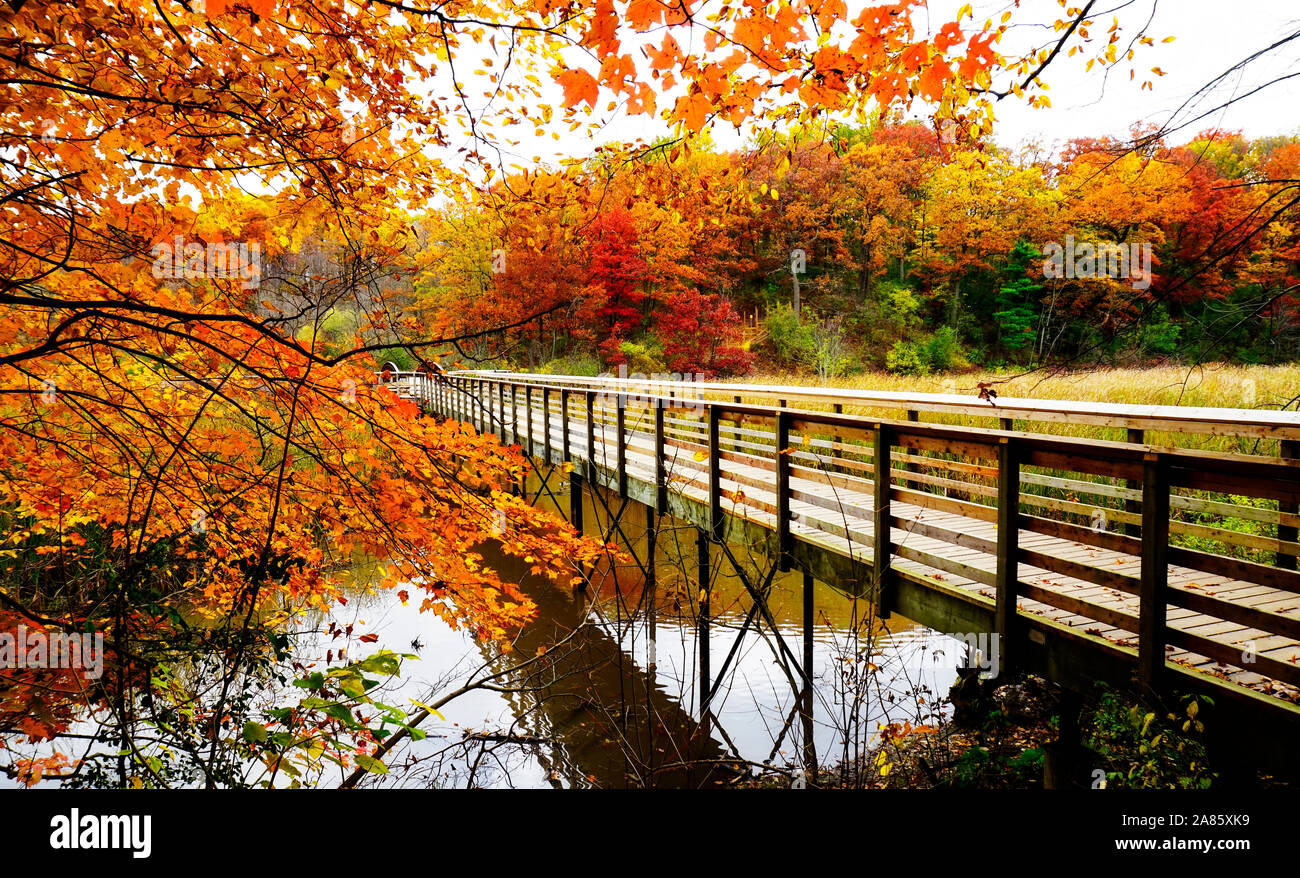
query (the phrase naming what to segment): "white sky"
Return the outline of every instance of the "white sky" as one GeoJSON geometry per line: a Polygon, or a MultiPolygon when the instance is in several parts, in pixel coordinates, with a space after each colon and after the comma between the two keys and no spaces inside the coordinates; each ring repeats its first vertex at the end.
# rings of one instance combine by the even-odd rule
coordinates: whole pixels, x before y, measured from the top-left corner
{"type": "MultiPolygon", "coordinates": [[[[1107,78],[1099,65],[1086,74],[1081,56],[1056,58],[1042,77],[1050,84],[1051,108],[1035,109],[1012,97],[998,103],[995,140],[1010,147],[1032,139],[1050,145],[1073,137],[1110,135],[1123,138],[1137,122],[1166,123],[1182,103],[1202,86],[1254,52],[1300,28],[1300,2],[1293,0],[1111,0],[1097,4],[1092,37],[1102,47],[1111,17],[1117,14],[1124,29],[1123,47],[1156,10],[1146,33],[1157,40],[1156,46],[1138,47],[1136,79],[1129,81],[1127,66],[1112,68],[1107,78]],[[1155,65],[1166,71],[1162,78],[1146,72],[1155,65]],[[1144,77],[1152,80],[1153,90],[1139,90],[1144,77]],[[1176,36],[1173,43],[1161,44],[1160,38],[1176,36]]],[[[1247,137],[1300,132],[1300,79],[1276,84],[1173,135],[1173,142],[1184,142],[1204,128],[1243,129],[1247,137]]],[[[616,115],[594,132],[564,132],[559,140],[534,137],[520,126],[509,133],[523,142],[504,157],[507,164],[531,165],[534,155],[552,165],[560,155],[585,156],[599,143],[650,140],[670,132],[660,120],[616,115]]],[[[1297,40],[1227,79],[1213,95],[1177,115],[1180,122],[1280,75],[1300,73],[1300,44],[1297,40]]],[[[1013,22],[1053,22],[1064,13],[1056,0],[1022,0],[1018,11],[1010,0],[973,2],[977,23],[1009,9],[1016,13],[1013,22]]],[[[1040,44],[1050,36],[1050,28],[1027,26],[1010,32],[1004,41],[1004,55],[1024,40],[1040,44]]],[[[747,137],[727,124],[712,128],[713,141],[722,149],[739,148],[747,137]]],[[[961,0],[932,0],[930,15],[936,26],[954,17],[961,0]]],[[[853,11],[866,4],[861,0],[849,4],[853,11]]]]}

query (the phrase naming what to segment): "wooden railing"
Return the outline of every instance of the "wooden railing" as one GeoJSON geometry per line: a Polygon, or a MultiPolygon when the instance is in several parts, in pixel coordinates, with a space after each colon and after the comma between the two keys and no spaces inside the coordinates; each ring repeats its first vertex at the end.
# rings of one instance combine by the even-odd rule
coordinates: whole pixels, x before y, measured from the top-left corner
{"type": "Polygon", "coordinates": [[[868,592],[887,611],[895,576],[964,588],[995,604],[996,629],[1010,650],[1019,615],[1047,614],[1136,650],[1139,675],[1154,686],[1169,659],[1247,684],[1257,676],[1300,688],[1300,577],[1296,568],[1300,462],[1280,456],[1219,453],[919,421],[920,412],[1014,415],[1015,420],[1099,424],[1136,431],[1203,433],[1212,429],[1274,441],[1284,454],[1300,439],[1300,417],[1291,413],[997,399],[997,407],[968,398],[710,384],[621,381],[479,372],[403,377],[409,396],[427,408],[493,433],[548,461],[573,463],[582,477],[627,496],[629,479],[652,487],[652,502],[663,512],[672,494],[698,502],[709,534],[721,540],[728,517],[756,523],[773,533],[775,554],[788,566],[796,541],[868,562],[873,572],[868,592]],[[869,404],[909,412],[906,419],[869,418],[834,410],[869,404]],[[890,539],[875,540],[875,522],[890,522],[890,539]],[[790,408],[815,401],[832,411],[790,408]]]}

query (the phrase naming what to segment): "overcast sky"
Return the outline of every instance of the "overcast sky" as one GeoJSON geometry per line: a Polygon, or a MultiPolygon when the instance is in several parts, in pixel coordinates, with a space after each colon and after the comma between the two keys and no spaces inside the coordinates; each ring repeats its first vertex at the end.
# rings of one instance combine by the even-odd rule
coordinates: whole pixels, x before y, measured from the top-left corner
{"type": "MultiPolygon", "coordinates": [[[[1104,46],[1104,31],[1116,13],[1124,27],[1125,46],[1155,12],[1147,33],[1158,41],[1154,46],[1142,48],[1134,64],[1138,75],[1131,82],[1127,67],[1115,69],[1104,79],[1098,66],[1086,73],[1080,57],[1056,59],[1043,76],[1050,85],[1051,108],[1035,109],[1012,97],[997,104],[998,124],[994,139],[1010,147],[1034,139],[1049,145],[1080,136],[1125,136],[1134,124],[1144,122],[1166,123],[1200,87],[1284,35],[1300,30],[1300,3],[1295,0],[1114,0],[1097,6],[1093,36],[1104,46]],[[1140,90],[1144,75],[1152,80],[1153,90],[1140,90]],[[1161,78],[1148,72],[1157,65],[1167,74],[1161,78]],[[1176,38],[1171,44],[1158,42],[1170,34],[1176,38]]],[[[1271,86],[1173,134],[1174,143],[1189,140],[1198,131],[1212,127],[1243,130],[1248,137],[1300,132],[1300,77],[1271,86]]],[[[511,136],[523,135],[523,142],[506,161],[529,165],[534,155],[551,165],[561,155],[586,156],[598,143],[647,140],[669,133],[668,127],[654,118],[615,116],[598,131],[566,133],[557,141],[512,130],[511,136]]],[[[1179,112],[1176,121],[1181,123],[1235,96],[1242,95],[1278,76],[1300,73],[1300,44],[1289,44],[1226,79],[1217,90],[1179,112]]],[[[1063,14],[1056,0],[1024,0],[1012,21],[1049,24],[1063,14]]],[[[1027,25],[1006,35],[1003,51],[1042,43],[1050,31],[1027,25]]],[[[742,146],[748,135],[723,124],[711,130],[720,149],[742,146]]],[[[961,0],[932,0],[930,16],[936,27],[955,16],[961,0]]],[[[1015,7],[1009,0],[973,3],[978,22],[1015,7]]],[[[851,10],[866,5],[850,1],[851,10]]]]}

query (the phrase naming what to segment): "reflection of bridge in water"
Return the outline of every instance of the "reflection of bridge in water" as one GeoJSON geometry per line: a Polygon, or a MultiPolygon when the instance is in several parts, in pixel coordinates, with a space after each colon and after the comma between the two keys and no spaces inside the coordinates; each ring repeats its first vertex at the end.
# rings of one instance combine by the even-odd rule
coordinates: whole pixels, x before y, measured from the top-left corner
{"type": "MultiPolygon", "coordinates": [[[[604,538],[623,537],[620,526],[632,508],[643,505],[653,543],[655,517],[666,515],[697,526],[698,705],[706,709],[720,679],[710,645],[710,588],[717,565],[730,565],[742,576],[753,603],[741,633],[761,625],[776,630],[763,598],[776,567],[801,571],[807,590],[802,657],[778,637],[783,660],[796,678],[809,684],[813,578],[869,599],[882,619],[894,611],[943,633],[998,635],[1003,668],[1029,671],[1083,692],[1098,681],[1126,687],[1134,677],[1147,693],[1194,692],[1213,696],[1216,716],[1209,727],[1294,765],[1286,743],[1300,723],[1300,584],[1295,562],[1300,550],[1300,415],[1290,412],[997,399],[996,404],[970,396],[628,381],[485,372],[396,376],[395,390],[432,412],[468,422],[521,446],[537,464],[544,495],[552,480],[568,479],[571,500],[596,484],[610,499],[604,538]],[[1194,434],[1240,437],[1253,454],[1198,451],[1175,447],[1194,434]],[[744,570],[735,547],[747,547],[776,559],[765,578],[744,570]],[[889,520],[889,540],[875,540],[877,519],[889,520]],[[878,417],[883,408],[907,413],[905,421],[878,417]]],[[[583,503],[570,503],[570,520],[582,527],[583,503]]],[[[655,567],[637,559],[652,582],[655,567]]]]}
{"type": "MultiPolygon", "coordinates": [[[[506,685],[519,691],[506,694],[514,714],[531,736],[548,741],[538,758],[556,786],[618,788],[627,786],[680,788],[710,785],[725,773],[730,757],[710,733],[657,680],[654,666],[643,668],[618,643],[623,626],[645,623],[644,606],[638,613],[639,591],[622,596],[633,603],[615,611],[617,617],[593,623],[594,595],[560,590],[544,578],[531,574],[521,560],[496,552],[490,562],[503,577],[518,584],[538,604],[538,618],[519,633],[513,645],[517,654],[527,657],[546,649],[547,663],[513,676],[506,685]]],[[[616,597],[610,608],[620,606],[616,597]]]]}

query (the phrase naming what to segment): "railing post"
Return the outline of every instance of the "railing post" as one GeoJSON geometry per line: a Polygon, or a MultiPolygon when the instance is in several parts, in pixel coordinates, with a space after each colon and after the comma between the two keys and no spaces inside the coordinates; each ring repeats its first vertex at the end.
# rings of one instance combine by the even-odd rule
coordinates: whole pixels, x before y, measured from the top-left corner
{"type": "Polygon", "coordinates": [[[589,483],[596,484],[595,436],[594,423],[594,401],[595,391],[585,390],[586,426],[587,458],[587,476],[589,483]]]}
{"type": "MultiPolygon", "coordinates": [[[[1127,442],[1134,444],[1145,444],[1145,431],[1140,428],[1127,428],[1127,442]]],[[[1139,516],[1142,511],[1142,500],[1126,499],[1124,503],[1125,511],[1139,516]]],[[[1124,531],[1128,536],[1139,537],[1141,533],[1141,524],[1130,522],[1125,524],[1124,531]]],[[[1136,480],[1125,480],[1125,488],[1136,489],[1142,487],[1136,480]]]]}
{"type": "Polygon", "coordinates": [[[995,632],[1003,668],[1010,668],[1016,659],[1018,574],[1020,553],[1019,546],[1020,465],[1018,444],[1011,437],[1000,437],[998,448],[998,496],[995,589],[995,632]]]}
{"type": "Polygon", "coordinates": [[[552,456],[550,422],[550,410],[549,406],[550,392],[550,386],[542,387],[543,426],[544,438],[544,454],[546,463],[550,465],[552,456]]]}
{"type": "Polygon", "coordinates": [[[519,423],[517,410],[518,406],[518,386],[512,381],[510,385],[511,435],[512,433],[513,444],[520,446],[521,450],[523,446],[519,431],[519,423]]]}
{"type": "Polygon", "coordinates": [[[562,448],[562,461],[566,463],[571,462],[569,414],[569,390],[562,387],[560,396],[561,410],[562,448]]]}
{"type": "Polygon", "coordinates": [[[721,473],[719,439],[719,425],[720,413],[717,404],[710,404],[708,410],[708,474],[709,496],[709,533],[714,540],[721,541],[723,528],[721,498],[721,473]]]}
{"type": "Polygon", "coordinates": [[[656,398],[654,402],[655,431],[654,440],[655,474],[656,494],[655,509],[660,514],[665,514],[667,510],[667,478],[665,444],[665,411],[662,398],[656,398]]]}
{"type": "Polygon", "coordinates": [[[527,384],[525,389],[526,428],[527,434],[527,449],[530,457],[535,457],[535,439],[533,431],[532,384],[527,384]]]}
{"type": "Polygon", "coordinates": [[[616,398],[616,434],[617,450],[616,454],[617,468],[618,492],[620,499],[626,499],[627,495],[626,451],[625,436],[625,423],[626,395],[620,392],[616,398]]]}
{"type": "Polygon", "coordinates": [[[507,444],[505,413],[505,397],[504,393],[505,383],[502,379],[497,382],[498,412],[498,421],[500,425],[498,433],[502,444],[507,444]]]}
{"type": "MultiPolygon", "coordinates": [[[[1294,460],[1300,458],[1300,441],[1284,439],[1280,441],[1279,457],[1285,460],[1294,460]]],[[[1277,533],[1278,540],[1295,542],[1300,536],[1297,526],[1278,524],[1277,533]]],[[[1297,570],[1297,559],[1295,555],[1283,553],[1279,551],[1276,559],[1278,568],[1289,570],[1297,570]]],[[[1300,507],[1294,502],[1283,501],[1279,503],[1279,513],[1288,513],[1294,515],[1300,512],[1300,507]]]]}
{"type": "MultiPolygon", "coordinates": [[[[842,454],[842,449],[831,447],[829,456],[833,460],[842,454]]],[[[833,403],[833,410],[834,414],[839,415],[843,415],[843,407],[842,403],[833,403]]],[[[839,435],[832,435],[832,445],[838,445],[843,443],[843,437],[839,435]]]]}
{"type": "Polygon", "coordinates": [[[878,618],[889,619],[892,598],[890,593],[892,545],[890,498],[891,478],[891,467],[890,458],[892,443],[889,428],[877,422],[874,426],[873,449],[874,482],[873,487],[873,544],[873,574],[875,585],[873,598],[878,618]]]}
{"type": "Polygon", "coordinates": [[[790,494],[791,450],[789,442],[790,414],[786,409],[777,412],[775,440],[776,444],[776,512],[778,565],[781,571],[788,571],[790,567],[790,555],[792,547],[790,513],[790,494]]]}
{"type": "Polygon", "coordinates": [[[1166,660],[1166,597],[1168,568],[1166,559],[1168,546],[1170,495],[1167,464],[1158,453],[1148,453],[1144,458],[1141,540],[1141,566],[1139,622],[1139,680],[1150,690],[1159,691],[1166,660]]]}

